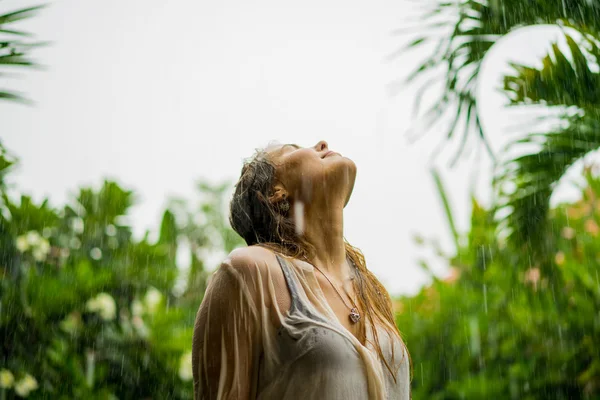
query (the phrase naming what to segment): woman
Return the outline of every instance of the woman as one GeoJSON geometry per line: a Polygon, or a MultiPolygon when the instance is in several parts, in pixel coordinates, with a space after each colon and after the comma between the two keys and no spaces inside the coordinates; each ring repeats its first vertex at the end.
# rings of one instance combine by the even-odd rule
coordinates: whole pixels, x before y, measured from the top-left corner
{"type": "Polygon", "coordinates": [[[408,399],[410,395],[410,357],[394,322],[390,296],[382,285],[367,268],[362,253],[346,242],[343,235],[343,209],[350,199],[356,175],[356,166],[353,161],[329,149],[325,140],[306,148],[290,144],[269,146],[245,162],[230,205],[231,226],[247,241],[248,247],[234,250],[212,276],[196,318],[193,345],[194,390],[196,399],[344,399],[408,399]]]}

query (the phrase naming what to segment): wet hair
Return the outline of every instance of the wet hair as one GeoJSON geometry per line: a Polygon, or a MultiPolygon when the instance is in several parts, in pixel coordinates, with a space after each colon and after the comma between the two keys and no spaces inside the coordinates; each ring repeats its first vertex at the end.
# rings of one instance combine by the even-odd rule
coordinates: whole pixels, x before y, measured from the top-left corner
{"type": "Polygon", "coordinates": [[[241,175],[235,187],[235,192],[230,203],[230,223],[234,230],[250,245],[269,243],[275,243],[284,244],[292,253],[301,252],[299,242],[300,238],[295,234],[295,225],[288,215],[289,211],[283,212],[280,203],[273,204],[268,198],[273,194],[272,189],[275,182],[276,166],[269,160],[265,151],[259,149],[253,158],[244,162],[241,175]]]}
{"type": "MultiPolygon", "coordinates": [[[[264,149],[258,149],[254,156],[244,161],[240,177],[235,186],[235,190],[231,200],[229,218],[231,226],[249,245],[259,245],[289,257],[304,260],[312,259],[314,248],[302,235],[297,233],[296,227],[289,210],[281,207],[281,202],[273,203],[270,199],[276,179],[276,166],[264,149]]],[[[396,382],[396,375],[383,355],[379,341],[374,318],[379,320],[389,335],[397,335],[401,339],[401,333],[395,323],[390,295],[372,272],[367,269],[364,256],[360,250],[350,245],[344,237],[346,252],[358,270],[357,277],[353,282],[357,294],[357,303],[370,323],[376,352],[396,382]]],[[[413,368],[409,353],[402,339],[401,341],[409,358],[412,381],[413,368]]],[[[362,324],[364,337],[365,324],[362,324]]]]}

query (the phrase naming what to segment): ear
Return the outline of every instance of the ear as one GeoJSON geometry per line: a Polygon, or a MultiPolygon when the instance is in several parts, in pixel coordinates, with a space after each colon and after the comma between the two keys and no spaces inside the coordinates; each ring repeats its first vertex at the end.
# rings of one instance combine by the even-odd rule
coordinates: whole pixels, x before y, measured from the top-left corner
{"type": "Polygon", "coordinates": [[[288,199],[288,193],[284,186],[280,183],[276,183],[273,188],[273,194],[269,196],[269,200],[272,204],[276,204],[286,199],[288,199]]]}

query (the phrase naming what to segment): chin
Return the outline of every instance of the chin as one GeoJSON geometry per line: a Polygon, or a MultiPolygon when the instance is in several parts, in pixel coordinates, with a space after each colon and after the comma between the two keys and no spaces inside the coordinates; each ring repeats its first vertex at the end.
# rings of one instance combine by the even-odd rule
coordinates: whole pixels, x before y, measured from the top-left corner
{"type": "MultiPolygon", "coordinates": [[[[338,196],[344,198],[344,208],[349,201],[355,182],[357,168],[355,163],[350,158],[339,156],[332,156],[336,160],[330,160],[325,170],[325,175],[319,175],[324,178],[323,181],[323,189],[327,194],[329,196],[338,196]]],[[[321,181],[321,179],[317,177],[317,181],[321,181]]]]}

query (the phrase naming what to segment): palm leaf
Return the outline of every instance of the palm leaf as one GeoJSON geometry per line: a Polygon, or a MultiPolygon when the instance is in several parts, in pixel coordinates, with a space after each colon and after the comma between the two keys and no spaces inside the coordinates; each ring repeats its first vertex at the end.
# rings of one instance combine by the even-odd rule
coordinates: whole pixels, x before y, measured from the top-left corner
{"type": "MultiPolygon", "coordinates": [[[[32,17],[46,5],[39,5],[37,6],[25,8],[10,12],[0,15],[0,32],[3,36],[0,42],[0,67],[32,67],[38,65],[29,57],[29,53],[32,48],[45,45],[45,43],[24,41],[24,38],[31,36],[29,33],[18,30],[12,29],[11,24],[32,17]],[[20,38],[12,40],[11,36],[16,36],[20,38]]],[[[0,91],[0,100],[18,101],[24,103],[32,103],[24,97],[12,91],[0,91]]]]}
{"type": "MultiPolygon", "coordinates": [[[[549,132],[534,133],[510,144],[509,149],[524,145],[537,144],[540,151],[519,156],[499,166],[494,183],[499,199],[498,211],[508,211],[502,226],[508,228],[510,240],[515,244],[526,247],[533,252],[543,256],[552,244],[545,241],[552,236],[544,234],[548,228],[547,216],[550,198],[555,187],[568,168],[588,153],[600,147],[600,73],[591,71],[587,58],[581,48],[571,36],[566,35],[570,58],[554,43],[552,52],[545,57],[540,69],[514,64],[515,75],[505,77],[505,89],[510,96],[512,105],[542,104],[561,109],[574,106],[578,112],[563,116],[564,128],[559,127],[549,132]],[[514,183],[516,189],[506,193],[501,189],[507,181],[514,183]]],[[[583,44],[588,45],[588,54],[594,58],[596,63],[600,63],[600,49],[594,40],[584,39],[583,44]]]]}
{"type": "Polygon", "coordinates": [[[39,5],[35,6],[26,8],[0,15],[0,26],[10,23],[33,17],[40,10],[47,5],[39,5]]]}
{"type": "Polygon", "coordinates": [[[19,102],[26,104],[32,104],[32,102],[23,96],[17,93],[13,92],[0,90],[0,99],[5,100],[7,100],[19,102]]]}
{"type": "MultiPolygon", "coordinates": [[[[453,139],[455,125],[461,120],[468,129],[478,134],[492,157],[493,155],[487,142],[479,118],[476,102],[477,79],[482,61],[489,50],[498,39],[512,30],[520,27],[537,24],[555,24],[562,20],[570,20],[574,26],[584,26],[591,32],[600,32],[600,7],[596,1],[580,0],[547,1],[541,0],[530,1],[514,0],[460,0],[452,2],[436,1],[424,2],[426,7],[420,20],[421,26],[416,25],[413,29],[419,32],[419,38],[411,43],[403,52],[420,47],[431,41],[438,41],[433,54],[422,62],[406,79],[406,83],[410,83],[441,69],[441,75],[437,74],[437,80],[430,79],[421,85],[421,92],[433,88],[440,78],[446,82],[444,91],[419,120],[428,120],[428,128],[443,120],[448,115],[456,114],[461,110],[472,110],[459,115],[459,121],[453,122],[445,135],[447,139],[453,139]],[[439,36],[438,31],[445,26],[451,34],[439,36]]],[[[462,136],[459,155],[466,143],[466,137],[462,136]]],[[[420,134],[425,133],[430,129],[426,128],[420,134]]],[[[422,128],[421,123],[415,127],[422,128]]]]}
{"type": "Polygon", "coordinates": [[[5,66],[9,65],[32,66],[36,63],[24,57],[23,54],[7,54],[3,55],[0,55],[0,65],[5,66]]]}

